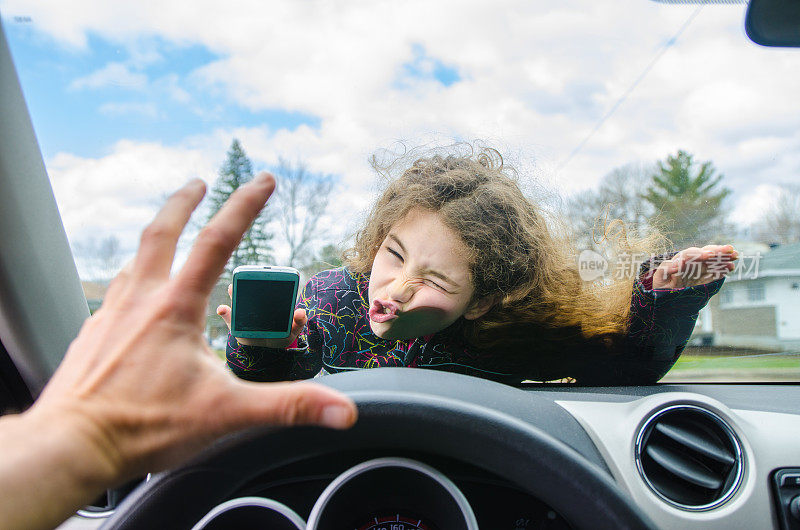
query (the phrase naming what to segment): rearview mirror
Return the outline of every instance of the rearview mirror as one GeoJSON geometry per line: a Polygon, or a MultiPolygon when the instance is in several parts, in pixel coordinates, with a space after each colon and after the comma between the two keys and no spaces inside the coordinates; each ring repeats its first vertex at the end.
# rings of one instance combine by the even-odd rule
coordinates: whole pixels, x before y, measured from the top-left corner
{"type": "Polygon", "coordinates": [[[750,0],[745,19],[745,29],[748,36],[755,43],[766,46],[787,47],[800,47],[800,0],[750,0]]]}

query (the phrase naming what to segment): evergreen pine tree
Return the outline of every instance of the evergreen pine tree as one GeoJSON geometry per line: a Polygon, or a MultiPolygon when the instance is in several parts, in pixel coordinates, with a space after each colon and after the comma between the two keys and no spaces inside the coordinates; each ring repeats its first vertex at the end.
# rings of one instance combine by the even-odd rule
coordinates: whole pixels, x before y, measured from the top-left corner
{"type": "Polygon", "coordinates": [[[729,228],[725,222],[725,212],[721,207],[724,200],[731,194],[731,190],[720,185],[723,175],[717,173],[710,161],[702,163],[698,168],[691,154],[679,149],[676,156],[668,156],[665,161],[658,162],[658,171],[652,175],[652,181],[643,198],[655,208],[657,220],[668,230],[668,235],[678,250],[691,246],[701,246],[714,242],[725,235],[729,228]]]}
{"type": "MultiPolygon", "coordinates": [[[[230,281],[233,270],[239,265],[260,264],[271,262],[273,258],[271,242],[273,235],[268,229],[268,225],[273,214],[267,205],[243,236],[239,245],[232,254],[225,268],[224,276],[230,281]]],[[[216,214],[234,191],[251,180],[253,176],[252,163],[246,155],[238,140],[234,139],[227,153],[227,157],[219,172],[219,176],[208,196],[210,212],[208,220],[216,214]]]]}

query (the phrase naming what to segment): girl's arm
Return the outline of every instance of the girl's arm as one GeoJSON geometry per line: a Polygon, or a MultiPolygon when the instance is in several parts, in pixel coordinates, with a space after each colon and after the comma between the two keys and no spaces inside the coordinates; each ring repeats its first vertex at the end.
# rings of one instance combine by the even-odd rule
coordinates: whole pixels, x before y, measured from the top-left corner
{"type": "Polygon", "coordinates": [[[634,286],[627,334],[624,339],[621,353],[604,353],[601,358],[580,372],[576,377],[578,384],[599,385],[634,385],[653,384],[666,374],[675,363],[685,347],[692,333],[699,312],[719,290],[724,282],[724,276],[708,283],[676,289],[652,289],[652,276],[662,263],[669,261],[679,253],[672,253],[651,259],[642,264],[634,286]]]}
{"type": "MultiPolygon", "coordinates": [[[[239,378],[252,381],[277,381],[307,379],[315,376],[321,369],[320,347],[309,347],[310,342],[316,346],[316,278],[312,278],[303,289],[296,305],[293,332],[297,327],[301,328],[292,344],[285,348],[275,348],[242,344],[229,333],[226,349],[226,359],[228,367],[239,378]],[[304,315],[298,319],[298,314],[304,315]]],[[[225,306],[219,306],[223,311],[218,310],[230,328],[230,313],[225,306]]]]}

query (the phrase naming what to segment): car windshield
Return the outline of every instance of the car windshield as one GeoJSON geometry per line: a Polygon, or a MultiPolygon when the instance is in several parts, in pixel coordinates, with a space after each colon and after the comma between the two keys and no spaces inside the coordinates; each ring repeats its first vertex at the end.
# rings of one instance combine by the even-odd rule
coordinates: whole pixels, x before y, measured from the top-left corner
{"type": "MultiPolygon", "coordinates": [[[[256,252],[238,263],[269,263],[296,267],[304,279],[321,270],[343,264],[340,257],[384,184],[376,165],[458,143],[496,149],[516,172],[524,193],[570,222],[588,281],[600,281],[613,272],[597,236],[598,219],[623,219],[633,233],[645,234],[658,223],[676,251],[709,244],[731,244],[738,252],[737,266],[699,314],[685,351],[663,381],[800,381],[800,132],[800,50],[765,48],[750,42],[744,32],[745,3],[562,0],[527,2],[167,2],[68,2],[0,0],[2,20],[66,231],[91,310],[99,308],[110,280],[135,253],[141,232],[170,193],[195,176],[205,180],[210,191],[181,240],[175,266],[179,268],[201,226],[232,187],[264,169],[277,174],[281,195],[266,208],[256,252]]],[[[223,358],[228,328],[214,310],[227,301],[227,278],[222,278],[209,303],[208,340],[223,358]]],[[[628,261],[637,268],[644,255],[628,261]]]]}

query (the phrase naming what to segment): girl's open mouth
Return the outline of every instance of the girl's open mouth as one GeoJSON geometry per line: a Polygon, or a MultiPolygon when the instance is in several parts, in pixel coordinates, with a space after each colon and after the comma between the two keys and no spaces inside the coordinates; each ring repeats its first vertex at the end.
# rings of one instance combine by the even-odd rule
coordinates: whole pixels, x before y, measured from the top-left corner
{"type": "Polygon", "coordinates": [[[386,322],[398,318],[398,306],[390,301],[375,299],[372,304],[369,311],[369,317],[371,321],[378,323],[386,322]]]}

